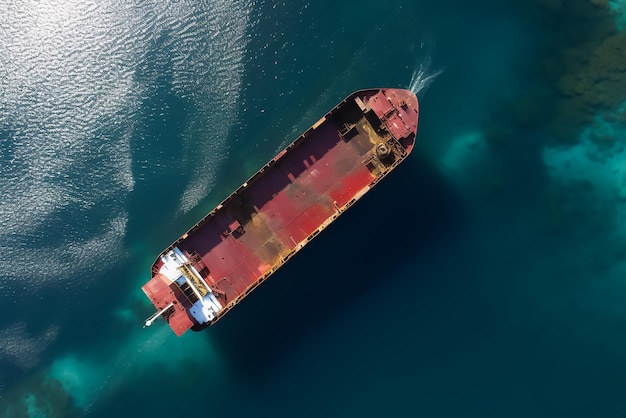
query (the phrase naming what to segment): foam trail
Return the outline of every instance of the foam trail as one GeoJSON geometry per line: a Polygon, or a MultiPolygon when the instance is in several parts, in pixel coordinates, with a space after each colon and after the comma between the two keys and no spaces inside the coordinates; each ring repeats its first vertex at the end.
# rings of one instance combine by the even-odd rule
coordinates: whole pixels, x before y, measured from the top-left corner
{"type": "Polygon", "coordinates": [[[418,96],[423,96],[429,88],[434,80],[445,70],[442,68],[435,70],[430,69],[432,61],[429,54],[425,59],[421,61],[418,68],[414,70],[408,89],[418,96]]]}
{"type": "Polygon", "coordinates": [[[432,51],[434,47],[434,43],[431,39],[430,41],[421,41],[420,48],[422,52],[418,66],[414,71],[410,82],[408,88],[410,90],[417,96],[423,96],[429,88],[434,80],[444,71],[444,68],[440,68],[435,70],[432,69],[432,51]]]}

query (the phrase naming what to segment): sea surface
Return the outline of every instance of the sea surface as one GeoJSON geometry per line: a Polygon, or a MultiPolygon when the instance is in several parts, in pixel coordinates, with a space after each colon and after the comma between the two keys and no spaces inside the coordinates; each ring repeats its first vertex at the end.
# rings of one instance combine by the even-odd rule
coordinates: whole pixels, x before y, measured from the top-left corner
{"type": "Polygon", "coordinates": [[[626,5],[624,1],[555,0],[317,0],[313,1],[197,0],[0,0],[0,417],[8,417],[430,417],[626,417],[626,33],[626,5]],[[421,108],[417,149],[403,165],[214,327],[177,338],[162,321],[141,329],[153,308],[140,289],[157,254],[281,149],[353,90],[383,86],[410,88],[419,95],[421,108]]]}

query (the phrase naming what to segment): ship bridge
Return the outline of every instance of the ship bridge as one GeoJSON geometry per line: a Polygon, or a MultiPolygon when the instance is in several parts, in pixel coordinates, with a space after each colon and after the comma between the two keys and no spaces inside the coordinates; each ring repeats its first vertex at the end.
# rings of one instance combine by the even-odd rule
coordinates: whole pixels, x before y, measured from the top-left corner
{"type": "Polygon", "coordinates": [[[201,324],[208,323],[216,318],[222,307],[211,288],[189,260],[177,247],[173,247],[170,251],[161,256],[162,263],[158,273],[162,279],[150,288],[144,286],[144,290],[157,307],[162,306],[157,312],[145,321],[145,326],[149,326],[160,316],[164,316],[178,335],[190,328],[196,323],[201,324]],[[180,316],[187,316],[186,311],[193,317],[193,321],[180,316]]]}

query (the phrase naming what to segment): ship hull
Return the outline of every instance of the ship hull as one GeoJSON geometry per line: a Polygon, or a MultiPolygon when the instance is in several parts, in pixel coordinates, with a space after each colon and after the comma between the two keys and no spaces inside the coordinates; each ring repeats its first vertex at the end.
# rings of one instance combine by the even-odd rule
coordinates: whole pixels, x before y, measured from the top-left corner
{"type": "Polygon", "coordinates": [[[372,89],[358,91],[347,97],[252,176],[215,208],[159,255],[152,267],[152,279],[142,288],[157,309],[158,315],[164,318],[179,336],[188,329],[199,330],[215,323],[255,289],[388,174],[409,155],[414,145],[417,130],[419,109],[417,99],[412,92],[400,89],[372,89]]]}

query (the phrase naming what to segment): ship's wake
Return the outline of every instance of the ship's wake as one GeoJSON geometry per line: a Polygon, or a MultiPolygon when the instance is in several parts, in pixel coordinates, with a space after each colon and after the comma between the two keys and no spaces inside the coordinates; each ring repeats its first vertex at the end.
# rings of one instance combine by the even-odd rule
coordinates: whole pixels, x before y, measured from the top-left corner
{"type": "Polygon", "coordinates": [[[421,43],[421,48],[426,50],[425,58],[421,59],[418,67],[414,71],[408,88],[417,96],[423,96],[437,77],[444,71],[444,68],[432,69],[432,60],[431,55],[432,45],[430,44],[426,48],[424,42],[421,43]]]}

